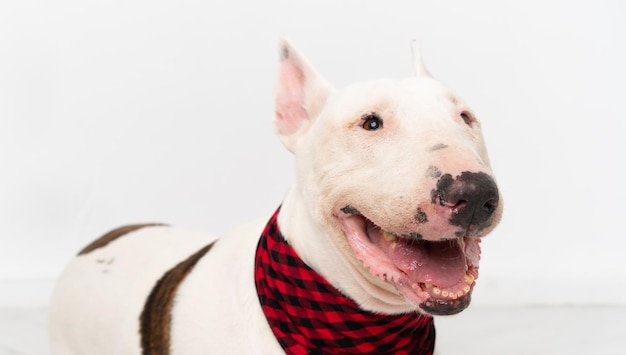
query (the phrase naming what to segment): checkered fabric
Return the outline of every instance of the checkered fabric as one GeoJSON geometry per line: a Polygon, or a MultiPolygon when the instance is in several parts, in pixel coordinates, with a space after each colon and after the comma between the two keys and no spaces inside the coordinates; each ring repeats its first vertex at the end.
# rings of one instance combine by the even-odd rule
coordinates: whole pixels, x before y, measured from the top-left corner
{"type": "Polygon", "coordinates": [[[356,303],[342,294],[301,260],[280,233],[277,223],[279,208],[265,227],[256,251],[255,280],[260,303],[273,332],[286,354],[390,354],[399,355],[403,354],[430,355],[434,352],[435,332],[433,321],[431,317],[414,313],[395,315],[374,314],[360,309],[356,303]]]}

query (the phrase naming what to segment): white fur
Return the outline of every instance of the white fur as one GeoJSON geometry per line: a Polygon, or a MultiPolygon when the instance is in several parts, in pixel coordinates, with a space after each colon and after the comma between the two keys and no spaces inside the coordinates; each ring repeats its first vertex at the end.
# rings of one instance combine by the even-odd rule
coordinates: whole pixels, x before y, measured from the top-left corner
{"type": "Polygon", "coordinates": [[[123,237],[104,247],[73,259],[57,282],[50,306],[50,331],[53,354],[141,354],[138,340],[139,316],[146,300],[156,281],[172,267],[206,245],[215,238],[209,235],[167,227],[146,227],[123,237]]]}
{"type": "MultiPolygon", "coordinates": [[[[429,76],[414,44],[416,77],[400,80],[381,80],[357,84],[341,89],[334,88],[314,71],[308,62],[287,43],[283,43],[284,58],[281,63],[277,93],[275,129],[287,148],[296,155],[296,180],[285,198],[279,219],[279,226],[300,257],[336,287],[355,300],[365,309],[389,313],[413,311],[416,307],[401,297],[393,286],[371,275],[354,256],[335,218],[336,211],[348,204],[358,205],[359,210],[376,219],[375,223],[387,230],[402,231],[407,218],[412,220],[417,206],[428,200],[433,184],[424,174],[433,164],[446,172],[477,171],[491,172],[478,123],[469,128],[458,115],[468,107],[440,83],[429,76]],[[363,130],[358,123],[367,112],[377,112],[384,120],[384,130],[375,134],[363,130]],[[432,146],[444,143],[450,148],[437,152],[428,151],[432,146]]],[[[140,354],[138,320],[146,298],[155,282],[169,269],[216,238],[168,227],[150,227],[128,234],[100,249],[74,259],[60,278],[51,305],[51,338],[54,355],[140,354]]],[[[258,303],[253,276],[255,248],[266,219],[246,225],[221,238],[185,279],[180,287],[173,306],[171,340],[172,354],[276,354],[281,352],[258,303]]],[[[427,240],[438,236],[425,235],[427,240]]]]}

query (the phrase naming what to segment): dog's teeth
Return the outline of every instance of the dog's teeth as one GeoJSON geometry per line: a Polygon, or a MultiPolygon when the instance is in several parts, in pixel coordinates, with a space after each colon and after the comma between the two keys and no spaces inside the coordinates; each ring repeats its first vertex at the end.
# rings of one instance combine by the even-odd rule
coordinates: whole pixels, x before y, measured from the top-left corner
{"type": "Polygon", "coordinates": [[[475,279],[473,275],[469,274],[466,274],[464,277],[465,282],[469,284],[473,283],[475,279]]]}
{"type": "Polygon", "coordinates": [[[396,248],[398,244],[397,241],[393,241],[391,244],[391,248],[394,249],[396,248]]]}
{"type": "Polygon", "coordinates": [[[445,297],[443,298],[455,299],[459,298],[469,293],[471,289],[471,285],[466,285],[461,289],[454,291],[447,290],[443,290],[440,288],[429,283],[424,283],[424,289],[428,290],[431,295],[445,297]]]}
{"type": "Polygon", "coordinates": [[[397,236],[394,235],[385,231],[383,231],[383,237],[389,242],[393,242],[397,241],[397,236]]]}

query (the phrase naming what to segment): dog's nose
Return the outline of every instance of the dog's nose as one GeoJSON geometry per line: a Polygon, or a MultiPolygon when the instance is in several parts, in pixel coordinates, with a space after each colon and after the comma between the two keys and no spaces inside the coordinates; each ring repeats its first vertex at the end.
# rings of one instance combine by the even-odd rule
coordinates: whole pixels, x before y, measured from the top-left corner
{"type": "Polygon", "coordinates": [[[449,221],[451,224],[459,226],[466,229],[472,226],[479,230],[487,227],[491,224],[494,213],[497,209],[499,201],[499,194],[497,186],[492,177],[485,173],[481,172],[464,172],[454,178],[449,174],[442,175],[437,184],[437,189],[433,191],[433,202],[438,202],[446,208],[451,210],[449,221]]]}

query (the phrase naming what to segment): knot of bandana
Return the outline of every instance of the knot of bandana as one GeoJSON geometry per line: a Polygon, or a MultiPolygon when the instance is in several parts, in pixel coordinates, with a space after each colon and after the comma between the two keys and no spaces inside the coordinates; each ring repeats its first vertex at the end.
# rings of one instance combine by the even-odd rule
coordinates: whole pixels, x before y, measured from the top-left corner
{"type": "Polygon", "coordinates": [[[258,295],[264,313],[273,332],[286,354],[396,354],[431,355],[434,349],[435,333],[433,321],[431,317],[414,313],[395,315],[377,314],[361,310],[355,302],[342,294],[300,259],[281,234],[277,224],[279,208],[268,222],[262,234],[256,251],[255,280],[258,295]]]}

